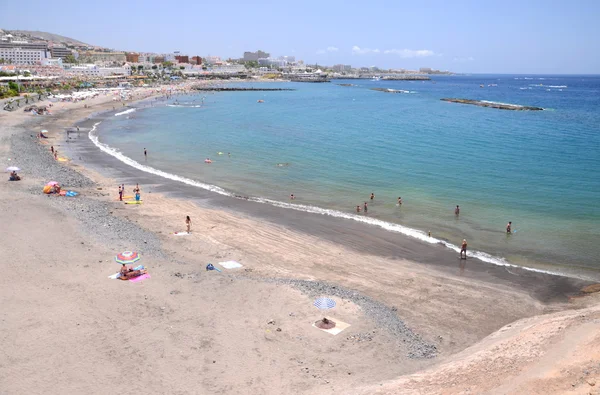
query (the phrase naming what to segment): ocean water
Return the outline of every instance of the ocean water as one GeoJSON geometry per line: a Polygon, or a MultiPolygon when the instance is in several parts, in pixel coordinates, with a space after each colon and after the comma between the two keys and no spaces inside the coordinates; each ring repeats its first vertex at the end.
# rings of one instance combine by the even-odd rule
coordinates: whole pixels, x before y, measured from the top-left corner
{"type": "Polygon", "coordinates": [[[426,82],[351,80],[325,84],[293,83],[247,83],[243,86],[293,88],[297,91],[205,93],[183,96],[115,116],[101,123],[93,133],[108,152],[133,165],[228,194],[246,196],[267,203],[367,222],[431,242],[442,241],[454,249],[465,238],[476,255],[491,263],[508,264],[595,277],[600,273],[600,204],[600,76],[550,76],[480,75],[476,76],[440,76],[426,82]],[[439,101],[446,96],[543,107],[545,111],[508,111],[439,101]],[[368,88],[391,88],[410,93],[384,93],[368,88]],[[356,206],[368,201],[368,213],[356,213],[356,206]],[[504,226],[512,220],[515,233],[507,236],[504,226]],[[462,207],[459,217],[454,215],[455,205],[462,207]],[[293,193],[297,198],[292,203],[288,197],[293,193]],[[397,205],[397,197],[402,197],[402,206],[397,205]],[[213,160],[213,164],[204,164],[206,158],[213,160]],[[144,158],[143,149],[148,149],[148,158],[144,158]]]}

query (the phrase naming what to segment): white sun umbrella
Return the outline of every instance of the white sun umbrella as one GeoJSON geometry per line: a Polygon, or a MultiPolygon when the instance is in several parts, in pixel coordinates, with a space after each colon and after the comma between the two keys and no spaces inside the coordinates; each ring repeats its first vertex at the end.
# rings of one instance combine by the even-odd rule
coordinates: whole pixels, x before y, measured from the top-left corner
{"type": "Polygon", "coordinates": [[[20,168],[19,168],[15,166],[11,166],[7,168],[6,167],[6,172],[10,172],[14,171],[16,172],[20,171],[20,168]]]}

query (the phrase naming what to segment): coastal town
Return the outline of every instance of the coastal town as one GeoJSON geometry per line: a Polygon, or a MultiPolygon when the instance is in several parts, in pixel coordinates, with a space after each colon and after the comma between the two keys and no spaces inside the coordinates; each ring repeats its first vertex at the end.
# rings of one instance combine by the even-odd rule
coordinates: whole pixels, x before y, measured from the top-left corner
{"type": "Polygon", "coordinates": [[[305,82],[326,82],[337,79],[430,80],[430,75],[453,74],[447,71],[440,71],[425,67],[418,70],[398,69],[381,69],[377,67],[356,67],[346,64],[323,65],[306,63],[294,56],[274,56],[261,50],[244,52],[239,59],[223,59],[218,56],[204,56],[176,51],[169,53],[155,53],[119,51],[87,44],[61,36],[47,33],[0,30],[0,98],[18,95],[21,86],[51,87],[69,81],[79,81],[85,85],[93,83],[116,84],[128,83],[132,86],[141,86],[151,81],[190,79],[252,79],[283,80],[305,82]]]}

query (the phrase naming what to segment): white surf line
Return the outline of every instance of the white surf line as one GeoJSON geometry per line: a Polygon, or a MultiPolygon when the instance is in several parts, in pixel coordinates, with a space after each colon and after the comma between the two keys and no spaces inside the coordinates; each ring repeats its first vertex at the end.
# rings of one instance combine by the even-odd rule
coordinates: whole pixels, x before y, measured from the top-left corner
{"type": "MultiPolygon", "coordinates": [[[[443,240],[428,236],[425,232],[398,224],[388,222],[372,218],[356,215],[335,210],[322,208],[315,206],[287,203],[260,197],[250,197],[246,200],[293,210],[347,219],[376,226],[392,232],[403,234],[430,244],[440,244],[460,254],[460,247],[443,240]]],[[[97,136],[94,132],[101,122],[96,122],[87,136],[100,150],[114,157],[124,163],[139,170],[168,179],[204,189],[225,196],[241,199],[240,197],[220,187],[162,171],[142,164],[130,158],[113,148],[99,141],[97,136]]],[[[534,272],[565,277],[566,274],[512,264],[503,258],[494,256],[485,252],[475,250],[468,253],[470,258],[476,258],[482,261],[503,267],[518,268],[534,272]]]]}
{"type": "Polygon", "coordinates": [[[122,112],[116,113],[115,112],[114,116],[118,116],[123,115],[134,112],[137,110],[134,108],[130,109],[129,109],[122,112]]]}

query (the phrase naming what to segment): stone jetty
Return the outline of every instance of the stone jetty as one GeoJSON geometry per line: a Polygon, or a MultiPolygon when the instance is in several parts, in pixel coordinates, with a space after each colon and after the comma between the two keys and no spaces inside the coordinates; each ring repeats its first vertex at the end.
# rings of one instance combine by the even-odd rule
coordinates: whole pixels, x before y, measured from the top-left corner
{"type": "Polygon", "coordinates": [[[473,100],[469,99],[451,98],[441,98],[442,101],[457,103],[474,105],[482,107],[486,107],[506,110],[521,111],[540,111],[545,110],[540,107],[530,106],[526,106],[513,104],[499,103],[487,101],[473,100]]]}

